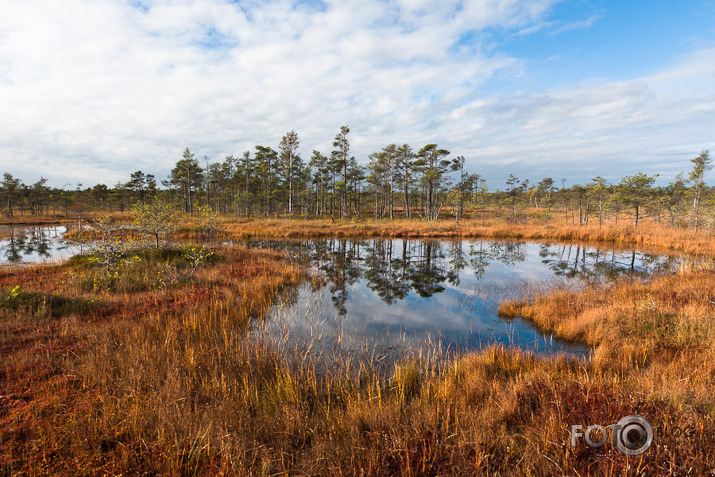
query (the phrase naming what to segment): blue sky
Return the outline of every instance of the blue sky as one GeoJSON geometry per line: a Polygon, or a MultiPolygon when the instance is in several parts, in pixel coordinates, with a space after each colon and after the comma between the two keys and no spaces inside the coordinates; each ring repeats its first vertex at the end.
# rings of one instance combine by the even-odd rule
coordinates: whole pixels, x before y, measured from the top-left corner
{"type": "Polygon", "coordinates": [[[556,3],[545,20],[521,31],[536,30],[532,33],[495,32],[494,36],[502,51],[512,56],[522,58],[530,62],[530,78],[536,88],[564,86],[583,81],[619,81],[656,73],[665,66],[675,61],[684,53],[715,45],[715,3],[707,1],[690,1],[678,2],[658,0],[614,1],[582,1],[556,3]]]}
{"type": "Polygon", "coordinates": [[[332,140],[342,123],[351,126],[353,153],[360,162],[390,142],[410,143],[415,150],[432,141],[467,159],[467,168],[488,178],[492,190],[502,186],[509,173],[534,180],[549,176],[583,182],[599,174],[612,180],[641,170],[660,174],[663,182],[690,166],[688,160],[715,146],[715,7],[712,1],[482,0],[378,0],[234,2],[223,0],[64,0],[12,0],[3,6],[0,29],[0,168],[30,182],[44,175],[56,186],[71,182],[116,184],[138,169],[164,179],[187,145],[198,157],[219,161],[260,144],[276,147],[282,135],[293,129],[301,136],[301,154],[307,158],[313,148],[328,154],[332,140]]]}

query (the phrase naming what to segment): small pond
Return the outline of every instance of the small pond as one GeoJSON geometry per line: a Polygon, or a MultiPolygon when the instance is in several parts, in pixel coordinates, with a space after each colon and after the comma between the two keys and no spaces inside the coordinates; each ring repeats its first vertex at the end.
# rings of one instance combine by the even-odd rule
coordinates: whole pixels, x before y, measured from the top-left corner
{"type": "Polygon", "coordinates": [[[556,244],[516,241],[458,240],[371,239],[366,240],[321,239],[317,240],[265,240],[248,242],[246,246],[281,251],[311,269],[316,279],[288,292],[273,308],[267,324],[273,334],[282,333],[289,342],[313,345],[317,342],[349,349],[370,342],[383,352],[426,343],[444,350],[470,350],[497,343],[548,354],[561,353],[586,356],[589,352],[585,346],[563,341],[542,333],[525,320],[499,318],[497,311],[500,300],[517,296],[544,284],[574,287],[590,286],[626,275],[636,278],[645,278],[654,273],[672,273],[679,265],[679,258],[633,251],[618,251],[577,244],[556,244]]]}
{"type": "Polygon", "coordinates": [[[61,225],[54,226],[0,226],[0,265],[36,263],[50,261],[60,261],[65,260],[80,252],[80,247],[75,244],[70,244],[64,241],[62,237],[68,230],[67,226],[61,225]]]}

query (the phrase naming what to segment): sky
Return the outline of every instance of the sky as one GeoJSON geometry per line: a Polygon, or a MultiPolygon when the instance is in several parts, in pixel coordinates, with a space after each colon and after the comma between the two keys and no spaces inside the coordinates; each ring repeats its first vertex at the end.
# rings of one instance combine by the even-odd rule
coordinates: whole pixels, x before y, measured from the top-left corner
{"type": "Polygon", "coordinates": [[[137,169],[164,180],[187,146],[200,160],[219,161],[263,144],[277,148],[282,136],[293,129],[300,135],[300,155],[307,160],[314,148],[328,155],[341,125],[349,125],[352,153],[361,164],[389,143],[408,143],[416,150],[431,142],[466,158],[466,168],[487,178],[491,190],[502,188],[509,174],[534,181],[548,176],[583,183],[600,174],[614,184],[622,176],[644,171],[666,181],[692,166],[689,161],[705,149],[715,150],[715,2],[708,0],[367,0],[240,1],[214,0],[0,0],[0,169],[31,183],[44,176],[57,188],[126,182],[137,169]]]}

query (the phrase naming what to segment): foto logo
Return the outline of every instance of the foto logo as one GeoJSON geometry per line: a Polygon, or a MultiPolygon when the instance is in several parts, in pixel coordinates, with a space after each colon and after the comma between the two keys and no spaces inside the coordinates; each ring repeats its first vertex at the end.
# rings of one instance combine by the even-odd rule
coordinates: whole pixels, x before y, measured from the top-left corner
{"type": "Polygon", "coordinates": [[[652,426],[645,418],[635,415],[630,415],[619,420],[616,424],[610,425],[605,427],[597,424],[588,426],[584,431],[583,425],[571,425],[571,445],[575,448],[582,437],[588,445],[595,448],[603,446],[608,441],[608,431],[610,428],[612,435],[612,443],[616,447],[624,454],[631,456],[636,456],[644,453],[649,449],[652,444],[654,434],[652,426]]]}

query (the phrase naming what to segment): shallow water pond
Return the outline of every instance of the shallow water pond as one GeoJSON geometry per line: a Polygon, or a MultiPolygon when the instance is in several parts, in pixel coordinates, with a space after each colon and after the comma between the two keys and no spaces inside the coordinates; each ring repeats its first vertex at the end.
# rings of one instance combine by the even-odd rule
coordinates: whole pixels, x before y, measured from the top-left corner
{"type": "Polygon", "coordinates": [[[61,225],[54,226],[0,226],[0,265],[36,263],[48,261],[59,261],[67,259],[80,252],[80,247],[74,244],[69,244],[63,240],[63,236],[68,230],[67,226],[61,225]]]}
{"type": "Polygon", "coordinates": [[[443,350],[470,350],[497,343],[545,353],[589,354],[585,346],[563,341],[539,331],[522,319],[501,319],[497,312],[498,305],[503,299],[534,291],[538,286],[587,286],[626,275],[641,279],[655,273],[672,273],[679,265],[679,258],[632,251],[618,251],[577,244],[557,244],[511,241],[465,240],[454,241],[391,239],[350,240],[330,239],[326,240],[268,240],[247,242],[247,246],[282,251],[313,271],[313,281],[288,292],[272,309],[266,326],[271,334],[282,334],[287,342],[310,347],[318,343],[344,349],[363,348],[369,343],[382,351],[427,343],[443,350]]]}

